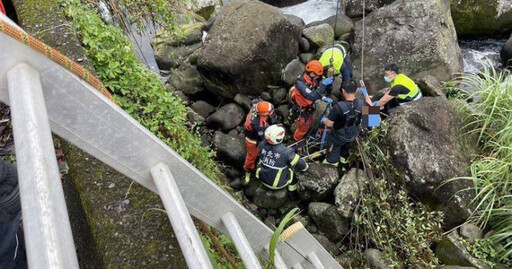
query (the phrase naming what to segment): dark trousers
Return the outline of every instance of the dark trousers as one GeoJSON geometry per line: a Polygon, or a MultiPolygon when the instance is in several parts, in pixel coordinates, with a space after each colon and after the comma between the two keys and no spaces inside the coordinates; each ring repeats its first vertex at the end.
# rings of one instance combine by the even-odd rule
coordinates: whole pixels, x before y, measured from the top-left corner
{"type": "Polygon", "coordinates": [[[0,268],[5,269],[28,269],[27,264],[25,252],[23,231],[19,225],[19,221],[21,217],[21,213],[19,213],[17,217],[10,221],[4,223],[0,223],[0,268]]]}
{"type": "Polygon", "coordinates": [[[327,135],[327,147],[328,151],[326,157],[327,162],[334,164],[340,162],[345,163],[348,158],[350,148],[354,141],[360,130],[359,127],[349,127],[347,128],[342,128],[338,130],[331,130],[327,135]]]}

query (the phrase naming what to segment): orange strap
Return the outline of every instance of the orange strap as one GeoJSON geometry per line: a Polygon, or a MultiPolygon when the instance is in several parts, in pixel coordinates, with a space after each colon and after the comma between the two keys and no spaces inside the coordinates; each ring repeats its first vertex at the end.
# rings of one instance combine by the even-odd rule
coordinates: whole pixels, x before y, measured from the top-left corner
{"type": "Polygon", "coordinates": [[[5,22],[0,20],[0,31],[9,36],[23,43],[68,70],[84,80],[97,90],[103,93],[106,97],[115,102],[111,94],[98,78],[91,73],[91,72],[53,48],[45,44],[41,41],[19,30],[5,22]]]}

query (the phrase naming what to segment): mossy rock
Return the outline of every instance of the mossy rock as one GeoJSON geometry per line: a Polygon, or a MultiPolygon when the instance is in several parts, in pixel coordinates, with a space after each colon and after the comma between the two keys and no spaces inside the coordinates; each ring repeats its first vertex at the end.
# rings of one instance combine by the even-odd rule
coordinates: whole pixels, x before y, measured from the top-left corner
{"type": "Polygon", "coordinates": [[[502,34],[508,32],[512,29],[512,4],[502,0],[451,0],[451,11],[458,36],[479,35],[491,35],[502,34]]]}

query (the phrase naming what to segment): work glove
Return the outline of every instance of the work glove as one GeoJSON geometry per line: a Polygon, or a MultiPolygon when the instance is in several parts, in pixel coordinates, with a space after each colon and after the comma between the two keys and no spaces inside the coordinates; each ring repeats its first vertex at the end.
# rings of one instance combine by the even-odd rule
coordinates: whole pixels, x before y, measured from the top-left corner
{"type": "Polygon", "coordinates": [[[331,86],[334,80],[334,78],[332,77],[328,78],[327,78],[322,81],[322,84],[327,87],[327,86],[331,86]]]}
{"type": "Polygon", "coordinates": [[[366,98],[368,94],[367,91],[368,90],[364,87],[360,87],[362,88],[359,88],[364,97],[366,98]]]}
{"type": "Polygon", "coordinates": [[[374,101],[373,106],[380,106],[380,100],[378,101],[374,101]]]}
{"type": "Polygon", "coordinates": [[[327,97],[323,97],[322,100],[323,101],[329,104],[333,102],[332,98],[327,97]]]}

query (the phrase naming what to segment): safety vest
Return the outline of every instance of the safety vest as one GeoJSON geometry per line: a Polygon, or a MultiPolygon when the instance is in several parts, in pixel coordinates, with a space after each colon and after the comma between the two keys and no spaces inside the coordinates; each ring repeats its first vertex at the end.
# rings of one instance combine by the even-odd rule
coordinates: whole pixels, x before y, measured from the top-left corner
{"type": "MultiPolygon", "coordinates": [[[[289,95],[292,101],[302,110],[309,109],[307,108],[312,108],[314,101],[308,99],[302,95],[299,89],[295,86],[293,86],[290,90],[289,95]]],[[[302,80],[313,89],[316,87],[316,82],[311,80],[306,74],[303,74],[301,78],[298,80],[302,80]]]]}
{"type": "Polygon", "coordinates": [[[281,189],[289,185],[293,179],[293,170],[290,168],[294,166],[300,161],[300,156],[294,152],[294,150],[286,147],[282,144],[272,145],[266,142],[262,142],[259,146],[259,161],[258,168],[256,172],[256,177],[268,188],[276,190],[281,189]]]}
{"type": "Polygon", "coordinates": [[[415,99],[420,93],[419,87],[417,85],[413,80],[403,74],[398,74],[391,84],[391,89],[395,86],[400,85],[408,89],[410,93],[404,94],[398,94],[397,98],[403,101],[407,101],[415,99]]]}
{"type": "Polygon", "coordinates": [[[257,114],[256,108],[257,107],[253,106],[246,117],[246,119],[244,125],[244,135],[252,140],[258,141],[262,139],[260,138],[263,137],[265,129],[269,126],[268,120],[268,117],[261,116],[257,114]]]}
{"type": "Polygon", "coordinates": [[[326,50],[322,55],[319,61],[321,62],[324,67],[330,67],[331,63],[331,58],[333,59],[333,63],[332,63],[335,74],[336,75],[340,74],[340,71],[342,66],[344,62],[344,59],[347,54],[345,48],[341,45],[335,45],[335,46],[326,50]]]}

